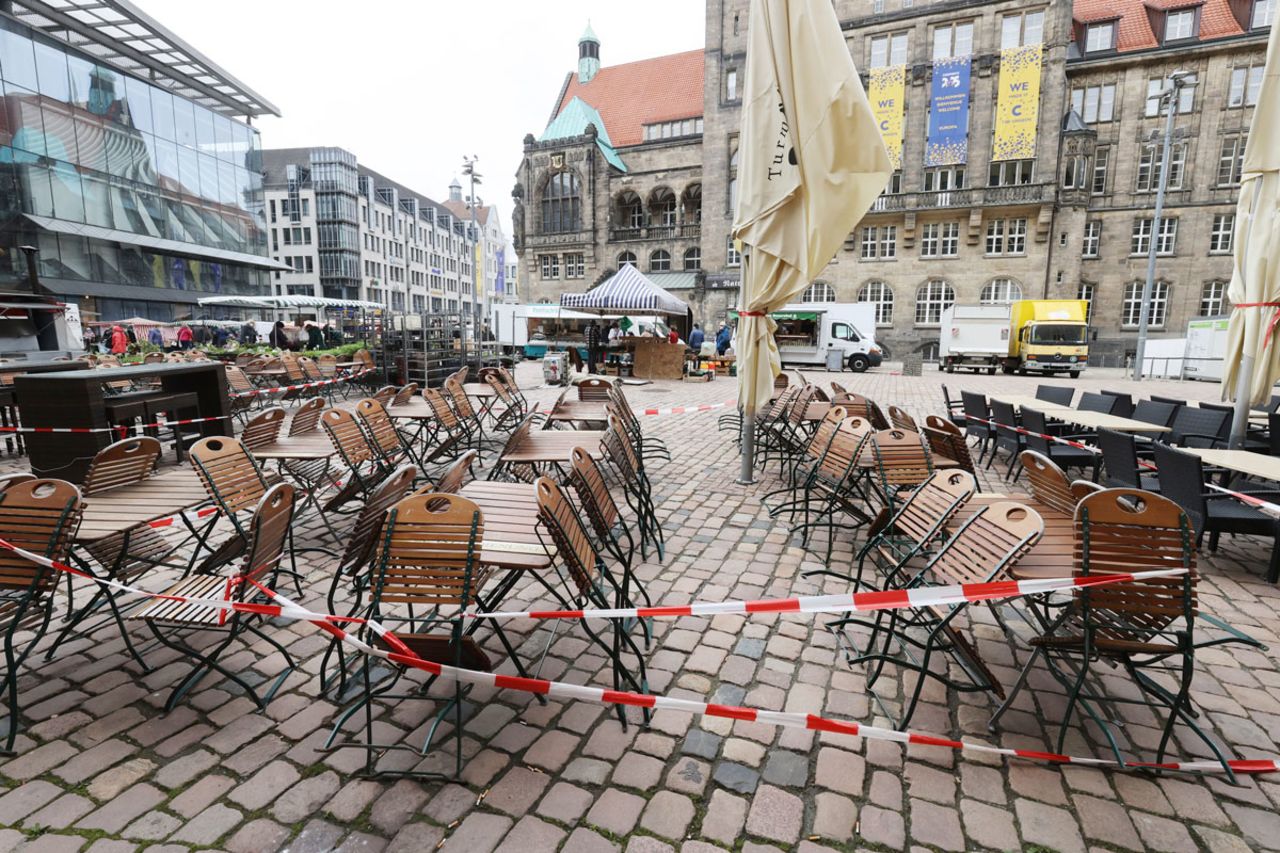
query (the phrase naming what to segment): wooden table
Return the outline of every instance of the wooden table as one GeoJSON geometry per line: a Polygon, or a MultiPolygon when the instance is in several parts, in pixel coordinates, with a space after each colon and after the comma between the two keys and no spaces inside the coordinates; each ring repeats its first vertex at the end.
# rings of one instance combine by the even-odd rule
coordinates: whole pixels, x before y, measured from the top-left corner
{"type": "Polygon", "coordinates": [[[603,402],[597,402],[568,400],[557,403],[547,419],[554,422],[571,422],[576,421],[599,422],[607,422],[608,416],[606,408],[607,404],[603,402]]]}
{"type": "Polygon", "coordinates": [[[581,447],[597,458],[601,452],[601,441],[608,432],[604,430],[531,430],[513,445],[503,449],[499,462],[506,464],[567,464],[572,450],[576,447],[581,447]]]}
{"type": "Polygon", "coordinates": [[[411,402],[398,405],[391,405],[386,408],[389,417],[393,419],[410,420],[430,420],[436,417],[434,410],[422,397],[415,397],[411,402]]]}
{"type": "Polygon", "coordinates": [[[141,481],[96,493],[85,498],[85,510],[76,538],[80,542],[93,542],[196,507],[209,502],[210,498],[202,482],[192,468],[185,466],[176,470],[158,474],[141,481]]]}
{"type": "Polygon", "coordinates": [[[250,453],[258,460],[317,460],[328,459],[334,456],[336,452],[331,441],[324,432],[313,432],[304,436],[290,437],[283,437],[268,445],[250,449],[250,453]]]}
{"type": "Polygon", "coordinates": [[[1108,429],[1119,432],[1142,433],[1171,432],[1169,427],[1104,413],[1080,410],[1036,399],[1032,397],[1012,395],[1002,395],[991,398],[999,401],[1008,403],[1016,409],[1026,407],[1043,413],[1046,417],[1092,429],[1108,429]]]}
{"type": "Polygon", "coordinates": [[[1280,458],[1245,450],[1181,447],[1181,451],[1199,456],[1206,464],[1273,481],[1280,482],[1280,458]]]}
{"type": "Polygon", "coordinates": [[[288,375],[287,369],[281,368],[266,368],[254,369],[242,368],[243,372],[250,376],[259,377],[279,377],[288,375]]]}
{"type": "Polygon", "coordinates": [[[460,492],[462,496],[476,503],[484,517],[484,538],[481,554],[481,563],[506,569],[525,570],[547,569],[553,562],[538,534],[538,505],[535,487],[531,484],[475,481],[464,486],[460,492]]]}
{"type": "MultiPolygon", "coordinates": [[[[205,436],[233,436],[228,387],[224,366],[217,361],[182,363],[143,365],[102,370],[69,369],[64,371],[25,374],[16,377],[15,383],[21,420],[25,427],[84,427],[97,429],[110,426],[107,419],[105,384],[110,383],[158,379],[165,395],[194,394],[200,417],[216,419],[192,425],[191,429],[205,436]]],[[[46,433],[25,434],[32,470],[38,476],[52,476],[78,483],[82,480],[94,455],[119,438],[116,431],[72,434],[46,433]]]]}

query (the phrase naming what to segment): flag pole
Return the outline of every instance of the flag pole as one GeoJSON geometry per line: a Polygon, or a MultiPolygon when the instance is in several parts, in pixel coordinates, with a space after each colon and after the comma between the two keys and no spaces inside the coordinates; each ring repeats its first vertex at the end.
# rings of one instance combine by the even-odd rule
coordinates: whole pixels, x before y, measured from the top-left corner
{"type": "MultiPolygon", "coordinates": [[[[1233,449],[1244,449],[1252,400],[1252,394],[1250,389],[1257,351],[1245,348],[1246,337],[1242,336],[1242,356],[1238,368],[1234,406],[1233,421],[1229,445],[1233,449]]],[[[1250,204],[1249,225],[1244,235],[1244,244],[1241,249],[1240,256],[1245,258],[1246,264],[1239,265],[1242,285],[1246,277],[1245,267],[1248,262],[1248,244],[1255,218],[1263,181],[1262,174],[1255,177],[1253,197],[1250,204]]]]}

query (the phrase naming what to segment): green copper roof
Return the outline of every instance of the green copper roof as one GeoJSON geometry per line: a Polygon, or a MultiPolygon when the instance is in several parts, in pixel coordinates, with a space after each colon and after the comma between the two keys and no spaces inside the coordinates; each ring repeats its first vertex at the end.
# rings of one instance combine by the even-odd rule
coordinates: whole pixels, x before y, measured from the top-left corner
{"type": "Polygon", "coordinates": [[[538,141],[542,142],[576,137],[582,135],[589,124],[594,124],[598,132],[597,143],[608,163],[623,172],[629,171],[612,145],[603,120],[598,111],[575,95],[548,125],[538,141]]]}
{"type": "Polygon", "coordinates": [[[588,23],[584,32],[580,38],[579,43],[590,41],[598,44],[600,43],[589,22],[588,23]]]}

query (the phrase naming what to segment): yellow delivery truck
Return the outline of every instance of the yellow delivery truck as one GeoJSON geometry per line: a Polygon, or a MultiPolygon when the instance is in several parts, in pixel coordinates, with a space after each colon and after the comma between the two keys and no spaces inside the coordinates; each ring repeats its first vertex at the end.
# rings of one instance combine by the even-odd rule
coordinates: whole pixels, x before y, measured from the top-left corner
{"type": "Polygon", "coordinates": [[[953,305],[943,314],[939,355],[941,369],[951,372],[957,369],[985,370],[992,374],[997,366],[1007,373],[1051,375],[1064,372],[1074,379],[1088,366],[1088,300],[1020,300],[1009,304],[1007,315],[997,306],[966,307],[953,305]]]}

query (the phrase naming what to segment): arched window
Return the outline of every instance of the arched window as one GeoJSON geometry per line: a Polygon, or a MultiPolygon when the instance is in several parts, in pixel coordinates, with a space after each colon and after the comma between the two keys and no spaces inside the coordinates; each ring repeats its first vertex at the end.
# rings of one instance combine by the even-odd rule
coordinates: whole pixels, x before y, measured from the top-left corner
{"type": "Polygon", "coordinates": [[[683,269],[686,271],[696,271],[701,269],[701,256],[700,247],[692,247],[685,251],[683,257],[683,269]]]}
{"type": "Polygon", "coordinates": [[[660,187],[653,191],[650,201],[650,215],[649,222],[651,227],[674,227],[677,223],[677,214],[676,199],[670,188],[660,187]]]}
{"type": "Polygon", "coordinates": [[[644,226],[644,215],[642,199],[633,191],[625,191],[618,197],[617,206],[617,227],[623,229],[638,229],[644,226]]]}
{"type": "Polygon", "coordinates": [[[619,268],[627,264],[635,266],[637,260],[635,254],[629,251],[624,251],[617,256],[617,264],[619,268]]]}
{"type": "MultiPolygon", "coordinates": [[[[1133,281],[1126,286],[1122,309],[1122,328],[1138,328],[1140,323],[1143,285],[1144,281],[1133,281]]],[[[1168,283],[1164,281],[1155,281],[1152,287],[1150,308],[1147,316],[1149,327],[1163,327],[1166,321],[1168,301],[1168,283]]]]}
{"type": "Polygon", "coordinates": [[[685,189],[682,198],[682,212],[681,221],[683,225],[697,225],[701,223],[702,209],[702,190],[700,184],[693,184],[685,189]]]}
{"type": "Polygon", "coordinates": [[[545,186],[541,203],[542,221],[542,232],[547,233],[555,233],[577,231],[580,225],[581,204],[579,182],[575,173],[566,171],[551,176],[545,186]]]}
{"type": "Polygon", "coordinates": [[[804,292],[800,301],[804,303],[824,303],[836,301],[835,291],[829,283],[821,281],[814,281],[804,292]]]}
{"type": "Polygon", "coordinates": [[[670,253],[664,250],[656,250],[650,254],[650,270],[653,272],[663,272],[670,271],[671,267],[671,258],[670,253]]]}
{"type": "Polygon", "coordinates": [[[955,302],[954,290],[949,283],[941,279],[931,279],[923,284],[917,289],[916,296],[915,324],[919,326],[936,326],[940,324],[942,311],[955,302]]]}
{"type": "Polygon", "coordinates": [[[980,297],[980,304],[987,305],[998,305],[1007,304],[1022,298],[1022,291],[1020,285],[1011,278],[995,278],[983,287],[980,297]]]}
{"type": "Polygon", "coordinates": [[[874,280],[863,285],[858,294],[858,301],[875,304],[875,319],[877,326],[888,326],[892,324],[894,298],[892,288],[882,281],[874,280]]]}
{"type": "Polygon", "coordinates": [[[1221,280],[1212,280],[1204,283],[1202,288],[1198,316],[1207,317],[1217,316],[1224,313],[1227,305],[1226,294],[1228,282],[1221,280]]]}

